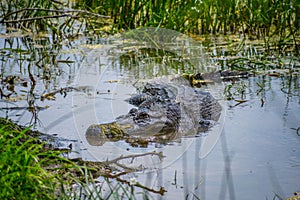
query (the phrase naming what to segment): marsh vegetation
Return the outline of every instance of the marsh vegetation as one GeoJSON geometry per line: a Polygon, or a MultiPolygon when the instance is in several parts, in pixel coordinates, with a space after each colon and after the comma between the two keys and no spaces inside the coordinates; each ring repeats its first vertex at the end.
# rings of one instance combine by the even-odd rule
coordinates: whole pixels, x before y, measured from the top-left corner
{"type": "MultiPolygon", "coordinates": [[[[270,103],[274,93],[279,93],[280,98],[286,99],[283,122],[290,120],[292,124],[288,128],[299,136],[299,129],[297,125],[300,91],[299,87],[300,61],[300,3],[296,0],[197,0],[193,1],[171,0],[164,1],[152,0],[115,0],[109,1],[87,0],[66,1],[46,0],[1,0],[0,5],[0,55],[1,59],[0,64],[0,118],[0,199],[130,199],[149,198],[153,195],[165,195],[167,190],[163,187],[164,183],[151,187],[134,179],[131,173],[145,168],[125,167],[123,160],[132,161],[140,157],[154,157],[161,161],[165,155],[160,152],[153,151],[97,162],[72,157],[72,148],[73,140],[65,140],[64,144],[58,148],[50,145],[48,141],[42,141],[37,131],[47,131],[63,120],[69,119],[72,114],[60,115],[61,111],[66,112],[63,108],[70,106],[71,94],[90,96],[90,87],[73,87],[81,63],[88,58],[87,52],[110,45],[119,50],[118,39],[112,39],[112,35],[138,28],[151,27],[171,29],[187,35],[204,46],[205,56],[214,69],[246,71],[252,76],[249,81],[228,82],[224,90],[224,96],[230,106],[230,112],[239,105],[249,102],[253,103],[248,108],[258,102],[261,108],[270,103]],[[59,117],[49,123],[45,122],[53,118],[53,113],[59,117]],[[273,88],[271,83],[281,85],[273,88]],[[288,114],[295,117],[289,119],[288,114]],[[23,125],[18,127],[15,123],[23,125]]],[[[187,57],[158,49],[139,49],[139,45],[122,48],[126,53],[107,62],[112,65],[109,69],[119,74],[131,70],[143,77],[152,75],[157,63],[168,65],[179,72],[192,72],[193,67],[187,57]],[[154,67],[149,70],[146,66],[154,67]]],[[[293,137],[286,146],[288,153],[292,152],[289,168],[295,171],[299,168],[296,144],[300,140],[293,137]]],[[[225,169],[229,172],[231,158],[223,144],[225,169]]],[[[109,74],[105,83],[110,88],[118,83],[113,79],[118,76],[109,74]]],[[[186,193],[185,198],[199,199],[200,193],[186,193]]],[[[96,91],[98,95],[112,95],[110,89],[96,91]]],[[[176,169],[170,185],[178,187],[176,169]]],[[[67,132],[75,129],[68,126],[60,130],[67,132]]],[[[276,193],[273,199],[282,199],[282,195],[276,193]]],[[[226,194],[233,198],[235,192],[231,190],[226,194]]],[[[279,185],[273,176],[271,184],[279,185]]],[[[220,199],[225,190],[223,185],[220,194],[220,199]]],[[[197,180],[197,187],[202,184],[202,180],[197,180]]],[[[230,174],[225,174],[230,184],[230,174]]],[[[77,149],[73,146],[73,151],[85,151],[77,149]]],[[[241,131],[245,127],[238,126],[241,131]]],[[[282,129],[286,130],[286,123],[282,129]]]]}

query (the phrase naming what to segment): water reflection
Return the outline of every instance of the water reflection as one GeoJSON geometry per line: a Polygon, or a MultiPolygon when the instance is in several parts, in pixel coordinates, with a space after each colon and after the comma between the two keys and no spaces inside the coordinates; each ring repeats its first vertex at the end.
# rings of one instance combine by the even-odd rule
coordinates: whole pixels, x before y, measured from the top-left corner
{"type": "MultiPolygon", "coordinates": [[[[198,197],[205,199],[250,199],[273,198],[275,190],[279,196],[284,197],[290,196],[293,192],[298,190],[299,168],[300,157],[299,156],[299,138],[290,128],[299,126],[299,119],[300,108],[297,96],[291,97],[295,101],[290,101],[292,109],[285,110],[286,95],[280,92],[280,78],[271,77],[267,80],[271,82],[272,87],[265,86],[266,90],[264,94],[267,101],[264,107],[260,107],[259,98],[255,95],[248,97],[248,102],[244,104],[230,109],[227,113],[224,131],[217,145],[207,158],[200,160],[194,156],[199,152],[200,139],[193,144],[180,159],[177,163],[167,167],[164,171],[163,177],[168,180],[173,180],[175,171],[182,176],[177,176],[177,184],[183,187],[182,189],[174,187],[171,183],[166,186],[167,192],[167,199],[178,197],[184,198],[192,193],[198,194],[198,197]],[[194,181],[196,176],[198,180],[194,181]],[[200,192],[196,189],[200,188],[200,192]],[[285,122],[282,120],[286,118],[285,122]]],[[[253,84],[261,79],[255,77],[248,81],[253,84]]],[[[255,91],[255,88],[250,87],[246,92],[255,91]]]]}
{"type": "MultiPolygon", "coordinates": [[[[209,71],[213,69],[204,61],[202,49],[186,48],[170,43],[171,50],[162,51],[154,48],[145,47],[144,43],[129,43],[126,49],[118,39],[84,40],[54,44],[52,38],[47,36],[34,40],[28,36],[19,35],[14,38],[0,38],[0,44],[2,49],[1,72],[1,117],[10,117],[22,124],[35,124],[39,130],[66,138],[71,138],[79,142],[74,142],[74,149],[80,153],[73,155],[92,160],[103,160],[129,154],[142,153],[146,151],[162,151],[166,156],[163,161],[156,158],[146,158],[124,163],[132,166],[142,164],[148,169],[134,174],[138,181],[151,188],[165,187],[167,193],[161,199],[195,198],[208,199],[253,199],[274,198],[274,191],[284,198],[299,190],[300,165],[299,142],[300,111],[299,65],[293,57],[286,66],[291,67],[291,72],[280,72],[278,76],[270,76],[264,73],[243,80],[243,95],[237,91],[236,97],[248,100],[238,106],[234,100],[228,101],[223,106],[226,111],[225,128],[213,151],[202,157],[203,140],[207,137],[185,138],[169,146],[151,144],[147,149],[130,147],[125,142],[107,143],[101,147],[94,147],[88,144],[83,134],[91,123],[110,122],[117,116],[128,112],[131,107],[124,100],[136,92],[135,82],[167,74],[178,74],[198,70],[209,71]],[[41,96],[71,86],[77,87],[94,85],[92,91],[70,91],[66,95],[57,93],[54,100],[41,100],[41,96]],[[14,84],[10,86],[2,81],[11,75],[16,76],[26,80],[27,85],[14,84]],[[10,93],[23,99],[13,102],[4,96],[10,93]],[[81,117],[79,122],[74,123],[74,115],[81,117]],[[80,80],[79,74],[86,74],[85,79],[80,80]],[[93,43],[97,43],[97,49],[93,49],[93,43]],[[19,109],[8,109],[12,107],[19,109]]],[[[246,65],[250,58],[237,60],[237,56],[247,57],[263,55],[254,45],[241,53],[224,50],[224,46],[213,49],[212,62],[221,69],[228,67],[228,60],[231,67],[236,68],[246,65]]],[[[251,62],[248,69],[258,71],[264,66],[274,66],[274,57],[268,57],[268,63],[263,62],[265,57],[258,63],[251,62]]],[[[226,83],[237,87],[239,83],[226,83]]],[[[171,37],[166,41],[173,41],[171,37]]]]}

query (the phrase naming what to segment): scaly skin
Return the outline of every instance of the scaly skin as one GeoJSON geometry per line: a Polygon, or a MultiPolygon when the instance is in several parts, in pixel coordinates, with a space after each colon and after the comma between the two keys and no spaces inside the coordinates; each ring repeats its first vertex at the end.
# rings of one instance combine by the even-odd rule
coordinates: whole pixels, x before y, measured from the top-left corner
{"type": "Polygon", "coordinates": [[[201,91],[199,88],[191,87],[194,77],[189,76],[188,78],[181,76],[170,80],[162,78],[154,80],[145,84],[141,93],[134,96],[129,99],[129,103],[137,107],[130,110],[128,114],[117,117],[114,122],[105,124],[91,125],[86,132],[86,137],[91,145],[101,145],[108,141],[117,141],[123,139],[134,146],[147,146],[148,142],[155,142],[164,143],[184,136],[195,135],[201,132],[206,131],[218,121],[222,109],[219,103],[214,99],[210,93],[201,91]]]}

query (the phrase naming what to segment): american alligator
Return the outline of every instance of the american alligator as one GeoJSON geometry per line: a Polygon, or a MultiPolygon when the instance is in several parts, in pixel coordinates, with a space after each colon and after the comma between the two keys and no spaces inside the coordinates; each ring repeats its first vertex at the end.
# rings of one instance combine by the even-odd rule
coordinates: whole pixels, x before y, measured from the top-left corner
{"type": "Polygon", "coordinates": [[[183,136],[196,135],[197,133],[206,131],[216,123],[220,116],[222,108],[216,99],[208,92],[203,91],[197,87],[193,87],[194,85],[207,84],[208,80],[218,81],[223,77],[233,77],[244,76],[247,74],[224,71],[220,73],[213,73],[190,75],[184,75],[170,79],[164,78],[155,79],[145,84],[140,93],[131,97],[128,102],[137,107],[131,109],[128,114],[117,117],[114,122],[105,124],[96,124],[89,127],[86,132],[86,137],[91,145],[101,145],[106,141],[116,141],[124,139],[133,146],[147,146],[148,142],[156,142],[163,143],[183,136]]]}

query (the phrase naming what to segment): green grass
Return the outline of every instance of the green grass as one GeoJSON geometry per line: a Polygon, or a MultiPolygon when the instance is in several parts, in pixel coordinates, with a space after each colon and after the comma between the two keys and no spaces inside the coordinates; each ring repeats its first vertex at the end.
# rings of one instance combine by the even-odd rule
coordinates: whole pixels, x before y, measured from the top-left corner
{"type": "Polygon", "coordinates": [[[56,41],[66,37],[72,38],[82,34],[100,34],[113,33],[143,27],[160,27],[174,30],[188,34],[236,34],[247,36],[252,39],[263,39],[266,46],[280,46],[291,42],[299,51],[300,21],[300,2],[297,0],[196,0],[192,1],[174,0],[152,0],[148,1],[144,0],[77,0],[74,4],[70,5],[48,0],[29,1],[5,0],[0,2],[0,15],[1,21],[8,27],[18,28],[37,33],[50,31],[56,41]],[[71,5],[75,10],[69,12],[71,5]],[[110,16],[110,20],[101,16],[110,16]]]}
{"type": "MultiPolygon", "coordinates": [[[[32,131],[27,128],[23,128],[13,123],[12,121],[0,118],[0,200],[22,199],[26,200],[43,199],[61,199],[63,200],[76,199],[135,199],[140,195],[149,200],[149,195],[139,190],[134,190],[135,187],[151,191],[155,193],[159,193],[159,191],[152,190],[140,184],[132,185],[126,179],[122,179],[117,175],[113,173],[105,173],[100,171],[106,167],[110,167],[109,161],[104,163],[84,161],[80,159],[68,160],[61,155],[67,150],[55,150],[51,148],[47,144],[42,142],[36,137],[39,133],[32,131]],[[102,177],[102,181],[95,181],[100,176],[102,177]]],[[[124,171],[119,173],[120,175],[129,173],[124,171]]],[[[115,164],[112,160],[111,165],[115,164]]],[[[121,156],[119,159],[123,159],[121,156]]]]}
{"type": "Polygon", "coordinates": [[[2,119],[0,118],[0,186],[0,199],[44,199],[79,199],[78,195],[80,190],[72,190],[72,184],[77,184],[82,190],[86,190],[88,184],[91,179],[90,173],[87,167],[83,167],[78,165],[74,162],[62,157],[61,155],[64,150],[53,150],[47,145],[36,138],[37,134],[29,129],[27,128],[24,129],[16,125],[9,120],[2,119]]]}
{"type": "Polygon", "coordinates": [[[152,0],[148,1],[144,0],[106,0],[102,1],[94,0],[77,0],[77,7],[87,9],[102,14],[111,16],[112,22],[110,29],[111,33],[144,27],[160,27],[174,30],[191,35],[203,35],[207,34],[220,35],[228,35],[233,34],[238,35],[252,39],[262,39],[266,48],[270,48],[275,47],[280,49],[284,49],[286,45],[293,45],[297,52],[299,51],[300,23],[300,2],[297,0],[197,0],[193,1],[173,0],[152,0]]]}
{"type": "Polygon", "coordinates": [[[52,156],[57,156],[57,154],[43,151],[43,144],[36,139],[26,135],[27,129],[21,130],[9,122],[5,122],[4,126],[2,120],[0,131],[0,184],[1,186],[0,199],[53,199],[55,192],[55,186],[57,182],[54,175],[46,172],[42,167],[48,161],[47,157],[52,156]]]}
{"type": "Polygon", "coordinates": [[[132,29],[147,26],[162,27],[184,32],[200,34],[215,33],[234,33],[238,32],[247,33],[251,33],[260,36],[275,34],[284,35],[294,34],[299,28],[299,20],[300,6],[298,0],[197,0],[193,1],[171,0],[162,1],[158,0],[144,1],[146,0],[112,0],[108,1],[88,0],[77,0],[78,4],[88,9],[92,9],[106,15],[110,15],[113,19],[114,24],[119,28],[126,29],[132,29]]]}
{"type": "Polygon", "coordinates": [[[91,29],[95,32],[100,27],[108,26],[112,27],[111,31],[115,30],[119,31],[149,26],[166,28],[186,33],[201,34],[225,34],[240,33],[254,36],[255,38],[270,37],[276,35],[281,42],[288,38],[295,39],[296,35],[299,35],[300,13],[300,3],[296,0],[196,0],[192,1],[174,0],[152,0],[148,1],[144,0],[77,0],[74,7],[81,10],[90,11],[89,13],[79,12],[66,12],[68,5],[54,1],[45,0],[31,1],[3,0],[0,4],[0,11],[2,22],[9,26],[16,26],[21,28],[34,26],[36,31],[46,31],[50,29],[58,34],[65,33],[74,34],[81,29],[88,33],[91,29]],[[111,20],[104,22],[96,13],[101,15],[110,16],[111,20]],[[5,21],[26,19],[27,21],[6,23],[5,21]],[[38,18],[40,17],[53,17],[51,18],[38,18]],[[27,19],[35,18],[35,20],[27,20],[27,19]]]}

